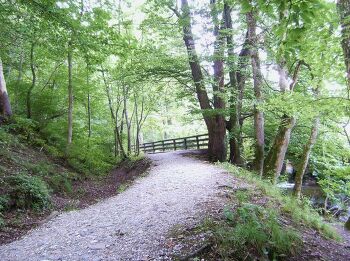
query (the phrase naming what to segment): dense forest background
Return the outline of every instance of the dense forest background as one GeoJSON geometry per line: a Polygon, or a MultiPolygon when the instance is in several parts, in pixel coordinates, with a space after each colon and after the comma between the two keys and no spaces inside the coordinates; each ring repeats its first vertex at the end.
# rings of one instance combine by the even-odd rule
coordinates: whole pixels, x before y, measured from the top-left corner
{"type": "Polygon", "coordinates": [[[132,1],[84,0],[40,1],[0,0],[0,53],[1,103],[2,123],[0,133],[3,143],[8,131],[22,135],[25,140],[45,150],[51,155],[65,159],[75,170],[96,175],[109,171],[121,159],[141,154],[139,145],[144,142],[204,133],[209,133],[209,154],[212,161],[225,161],[252,170],[276,184],[287,163],[291,163],[295,170],[295,196],[300,197],[304,172],[315,177],[328,199],[345,204],[350,192],[349,172],[350,142],[349,87],[350,73],[350,3],[346,0],[330,1],[320,0],[278,1],[242,0],[174,1],[162,0],[132,1]]]}

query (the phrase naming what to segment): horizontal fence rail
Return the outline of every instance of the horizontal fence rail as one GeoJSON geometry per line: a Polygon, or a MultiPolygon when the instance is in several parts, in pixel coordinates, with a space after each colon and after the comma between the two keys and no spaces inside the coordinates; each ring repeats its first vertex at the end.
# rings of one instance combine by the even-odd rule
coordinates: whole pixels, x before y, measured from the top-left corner
{"type": "Polygon", "coordinates": [[[168,139],[159,141],[151,142],[144,143],[140,145],[140,149],[146,153],[159,153],[167,151],[178,150],[196,149],[207,148],[209,139],[208,134],[200,134],[202,135],[198,135],[186,137],[172,139],[168,139]]]}

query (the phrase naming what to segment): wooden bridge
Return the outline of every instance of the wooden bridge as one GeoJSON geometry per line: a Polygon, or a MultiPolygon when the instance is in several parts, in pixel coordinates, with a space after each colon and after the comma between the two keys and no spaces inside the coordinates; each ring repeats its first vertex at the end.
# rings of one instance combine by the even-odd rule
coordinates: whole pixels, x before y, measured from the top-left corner
{"type": "Polygon", "coordinates": [[[163,152],[170,151],[193,149],[200,149],[207,148],[209,139],[208,134],[203,134],[199,135],[185,137],[172,139],[168,139],[159,141],[151,142],[144,143],[140,145],[140,149],[144,151],[146,153],[159,153],[163,152]]]}

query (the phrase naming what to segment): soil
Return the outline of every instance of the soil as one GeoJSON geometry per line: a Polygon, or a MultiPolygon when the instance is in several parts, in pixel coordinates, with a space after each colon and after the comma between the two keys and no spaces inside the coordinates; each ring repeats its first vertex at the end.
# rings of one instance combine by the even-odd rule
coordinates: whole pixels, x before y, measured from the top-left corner
{"type": "Polygon", "coordinates": [[[146,175],[147,171],[151,164],[150,160],[146,158],[134,162],[126,161],[122,162],[119,166],[114,169],[107,175],[96,179],[90,178],[74,181],[73,186],[72,193],[67,194],[59,193],[52,194],[52,208],[48,211],[39,213],[37,212],[26,210],[14,210],[4,213],[4,218],[6,221],[6,227],[0,230],[0,245],[12,242],[19,239],[30,230],[40,225],[45,223],[56,216],[61,212],[79,209],[83,209],[102,200],[116,195],[121,192],[134,181],[138,177],[146,175]]]}

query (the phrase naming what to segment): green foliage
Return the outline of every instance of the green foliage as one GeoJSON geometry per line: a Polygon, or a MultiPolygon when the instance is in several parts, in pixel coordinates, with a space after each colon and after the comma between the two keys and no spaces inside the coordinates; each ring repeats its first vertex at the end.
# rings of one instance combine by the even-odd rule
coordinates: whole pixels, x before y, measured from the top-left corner
{"type": "Polygon", "coordinates": [[[330,238],[339,239],[338,234],[329,225],[324,222],[322,218],[315,209],[313,209],[310,203],[307,199],[298,200],[291,196],[283,194],[280,188],[272,186],[270,182],[260,179],[256,174],[239,167],[225,163],[227,164],[221,164],[224,168],[234,175],[239,177],[247,181],[255,186],[262,194],[262,195],[267,196],[272,205],[277,206],[286,214],[289,215],[295,224],[299,224],[302,223],[319,231],[325,236],[330,238]]]}
{"type": "Polygon", "coordinates": [[[1,195],[0,198],[0,227],[1,229],[4,225],[5,227],[5,221],[3,217],[3,213],[9,206],[8,207],[9,201],[10,200],[8,196],[8,195],[1,195]]]}
{"type": "Polygon", "coordinates": [[[73,181],[77,179],[77,176],[73,173],[64,172],[62,173],[58,173],[54,175],[47,178],[47,182],[50,187],[54,192],[59,193],[68,193],[68,194],[73,192],[73,181]]]}
{"type": "Polygon", "coordinates": [[[41,178],[32,176],[23,173],[13,176],[7,177],[5,181],[10,188],[9,196],[14,205],[19,208],[29,209],[40,210],[46,209],[50,207],[50,194],[47,185],[41,178]]]}
{"type": "Polygon", "coordinates": [[[224,212],[226,219],[225,223],[220,222],[215,225],[213,229],[215,241],[218,246],[220,255],[226,260],[232,260],[229,258],[242,259],[247,259],[254,260],[256,257],[265,259],[274,260],[279,257],[296,253],[302,242],[297,232],[290,228],[282,226],[279,221],[280,217],[276,210],[271,207],[269,208],[249,203],[242,203],[239,207],[233,210],[226,209],[224,212]]]}

